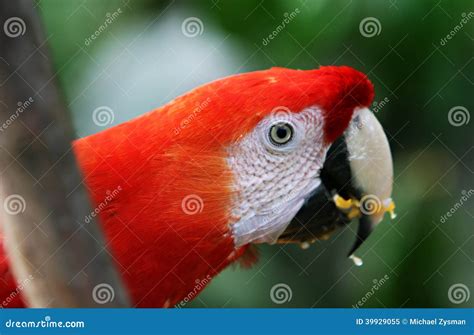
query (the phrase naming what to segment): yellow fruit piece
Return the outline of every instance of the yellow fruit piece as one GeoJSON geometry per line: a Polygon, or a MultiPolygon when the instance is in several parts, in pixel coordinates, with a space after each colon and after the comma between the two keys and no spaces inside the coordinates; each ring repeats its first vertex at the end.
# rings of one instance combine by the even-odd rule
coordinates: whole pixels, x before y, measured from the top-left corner
{"type": "MultiPolygon", "coordinates": [[[[361,205],[360,201],[354,198],[345,199],[336,193],[333,197],[333,201],[338,208],[346,213],[347,213],[347,217],[351,220],[361,216],[361,211],[360,209],[361,205]]],[[[374,215],[382,215],[387,211],[390,215],[391,220],[396,218],[395,208],[396,208],[394,201],[389,198],[381,203],[379,203],[379,207],[374,215]],[[387,203],[388,201],[388,205],[384,205],[387,203]]]]}
{"type": "Polygon", "coordinates": [[[351,209],[353,206],[353,200],[351,199],[346,200],[337,194],[335,194],[333,198],[335,204],[338,208],[343,209],[351,209]]]}
{"type": "Polygon", "coordinates": [[[385,207],[385,211],[389,212],[390,216],[391,219],[395,219],[397,216],[395,212],[395,208],[396,208],[395,204],[393,200],[392,199],[387,207],[385,207]]]}

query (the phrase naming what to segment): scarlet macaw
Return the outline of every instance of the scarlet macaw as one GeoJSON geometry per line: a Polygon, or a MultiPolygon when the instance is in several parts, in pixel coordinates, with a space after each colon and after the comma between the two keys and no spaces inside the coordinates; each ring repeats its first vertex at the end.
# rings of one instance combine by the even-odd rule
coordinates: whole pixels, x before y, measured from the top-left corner
{"type": "MultiPolygon", "coordinates": [[[[352,201],[356,202],[369,195],[380,199],[383,208],[361,216],[357,241],[351,253],[368,235],[390,203],[392,164],[388,143],[380,125],[368,109],[374,97],[373,86],[365,75],[349,67],[330,66],[308,71],[277,68],[231,76],[203,85],[144,115],[96,134],[74,141],[73,147],[111,252],[135,307],[172,307],[193,291],[196,281],[213,277],[237,259],[249,264],[255,260],[250,245],[258,243],[307,243],[324,236],[337,227],[348,224],[355,215],[352,201]]],[[[15,284],[4,255],[0,268],[0,300],[15,290],[15,284]]],[[[18,296],[8,307],[22,306],[18,296]]]]}

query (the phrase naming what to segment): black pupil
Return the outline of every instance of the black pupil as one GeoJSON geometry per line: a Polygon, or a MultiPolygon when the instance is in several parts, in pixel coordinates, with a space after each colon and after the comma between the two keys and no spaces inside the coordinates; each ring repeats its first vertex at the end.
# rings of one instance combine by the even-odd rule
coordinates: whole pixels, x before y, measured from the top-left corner
{"type": "Polygon", "coordinates": [[[283,127],[278,127],[277,131],[276,132],[277,137],[281,139],[282,139],[286,138],[287,134],[287,129],[283,127]]]}

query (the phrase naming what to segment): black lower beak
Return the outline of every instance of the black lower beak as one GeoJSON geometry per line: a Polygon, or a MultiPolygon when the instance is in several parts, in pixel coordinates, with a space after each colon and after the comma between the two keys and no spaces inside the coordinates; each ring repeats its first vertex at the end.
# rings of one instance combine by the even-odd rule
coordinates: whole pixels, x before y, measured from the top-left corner
{"type": "Polygon", "coordinates": [[[369,216],[363,215],[359,218],[359,223],[356,240],[353,246],[348,254],[348,256],[353,255],[355,252],[369,236],[373,230],[374,226],[369,216]]]}
{"type": "MultiPolygon", "coordinates": [[[[303,206],[280,237],[277,242],[286,243],[294,243],[311,242],[318,239],[326,239],[330,233],[339,227],[343,227],[351,222],[347,212],[339,209],[333,200],[334,193],[346,199],[354,198],[361,199],[361,192],[355,188],[348,159],[348,154],[344,136],[342,136],[332,145],[328,152],[327,157],[320,176],[322,182],[319,186],[308,198],[303,206]]],[[[352,255],[370,234],[373,228],[370,217],[362,215],[359,220],[359,226],[356,240],[353,246],[350,250],[349,255],[352,255]]]]}
{"type": "Polygon", "coordinates": [[[322,182],[319,187],[310,195],[306,202],[293,219],[290,224],[279,238],[279,242],[286,243],[290,243],[311,242],[318,239],[324,239],[337,228],[347,225],[350,221],[345,214],[340,211],[336,206],[329,191],[322,182]]]}

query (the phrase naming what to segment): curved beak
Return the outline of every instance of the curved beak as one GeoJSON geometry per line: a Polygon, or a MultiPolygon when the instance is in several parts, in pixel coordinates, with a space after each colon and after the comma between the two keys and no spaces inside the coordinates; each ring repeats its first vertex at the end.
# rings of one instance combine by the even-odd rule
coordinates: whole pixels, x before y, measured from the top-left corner
{"type": "Polygon", "coordinates": [[[389,211],[393,215],[394,205],[391,199],[393,176],[392,158],[388,142],[382,127],[372,112],[366,108],[355,110],[354,116],[348,128],[342,136],[334,142],[328,151],[325,163],[320,173],[321,183],[317,189],[307,198],[305,203],[277,241],[283,243],[303,243],[312,242],[318,239],[325,239],[337,228],[348,224],[355,219],[360,220],[356,240],[348,255],[352,256],[357,249],[368,237],[374,228],[383,218],[385,212],[389,211]]]}

